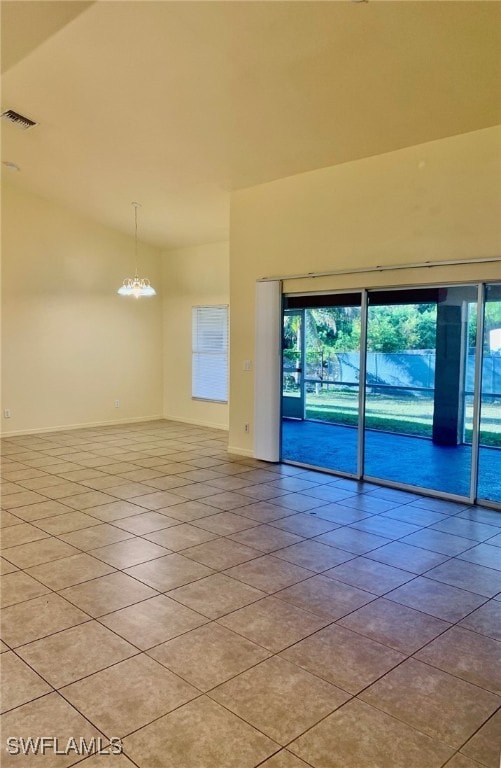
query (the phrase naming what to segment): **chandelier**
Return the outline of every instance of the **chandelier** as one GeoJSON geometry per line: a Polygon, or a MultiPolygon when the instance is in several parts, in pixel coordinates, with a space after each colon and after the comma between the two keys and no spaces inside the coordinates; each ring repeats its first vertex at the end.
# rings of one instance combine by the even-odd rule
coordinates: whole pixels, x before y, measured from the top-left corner
{"type": "Polygon", "coordinates": [[[134,208],[134,232],[135,254],[135,274],[133,278],[127,278],[123,281],[123,285],[118,290],[118,294],[124,296],[133,296],[137,298],[144,296],[146,297],[156,295],[156,291],[150,284],[149,280],[145,278],[139,278],[138,273],[138,254],[137,231],[137,212],[140,204],[136,202],[130,203],[134,208]]]}

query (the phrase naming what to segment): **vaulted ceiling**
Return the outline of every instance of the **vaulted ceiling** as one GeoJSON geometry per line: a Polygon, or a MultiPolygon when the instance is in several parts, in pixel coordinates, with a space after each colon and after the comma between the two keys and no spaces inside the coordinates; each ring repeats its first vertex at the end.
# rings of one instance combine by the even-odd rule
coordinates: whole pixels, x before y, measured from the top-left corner
{"type": "Polygon", "coordinates": [[[283,177],[501,123],[501,6],[500,2],[348,1],[175,2],[160,0],[77,2],[5,0],[2,4],[2,110],[14,109],[39,123],[27,132],[2,121],[2,160],[17,164],[20,172],[3,170],[13,182],[119,230],[131,232],[131,200],[141,201],[140,237],[165,249],[226,238],[229,230],[229,191],[283,177]]]}

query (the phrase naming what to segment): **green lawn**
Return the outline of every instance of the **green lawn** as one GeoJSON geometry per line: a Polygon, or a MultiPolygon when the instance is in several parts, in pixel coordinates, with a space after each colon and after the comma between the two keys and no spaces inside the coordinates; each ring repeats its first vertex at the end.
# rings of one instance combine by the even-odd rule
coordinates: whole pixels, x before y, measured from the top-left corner
{"type": "MultiPolygon", "coordinates": [[[[433,405],[433,398],[419,399],[369,394],[366,403],[366,424],[367,428],[390,432],[432,438],[433,405]]],[[[358,395],[352,391],[338,392],[326,391],[318,394],[306,393],[306,418],[343,425],[356,426],[358,422],[358,395]]],[[[481,444],[501,447],[501,429],[500,406],[496,404],[486,404],[482,408],[481,444]]],[[[468,407],[467,414],[465,436],[466,441],[470,443],[472,435],[471,424],[472,408],[468,407]]]]}

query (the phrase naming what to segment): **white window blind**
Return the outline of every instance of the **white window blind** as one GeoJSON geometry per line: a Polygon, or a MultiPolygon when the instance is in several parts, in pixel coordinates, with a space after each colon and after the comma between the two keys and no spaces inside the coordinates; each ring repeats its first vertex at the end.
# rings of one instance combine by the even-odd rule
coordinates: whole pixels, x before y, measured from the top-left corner
{"type": "Polygon", "coordinates": [[[226,402],[228,398],[228,306],[195,306],[192,310],[192,398],[226,402]]]}

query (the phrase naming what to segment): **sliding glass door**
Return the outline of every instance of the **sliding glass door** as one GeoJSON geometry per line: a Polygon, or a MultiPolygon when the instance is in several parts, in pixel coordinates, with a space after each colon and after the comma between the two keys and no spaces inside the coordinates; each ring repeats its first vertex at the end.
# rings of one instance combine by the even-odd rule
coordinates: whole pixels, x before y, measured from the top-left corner
{"type": "Polygon", "coordinates": [[[330,470],[349,476],[465,499],[501,503],[501,284],[428,287],[284,297],[283,332],[282,460],[330,470]]]}
{"type": "Polygon", "coordinates": [[[285,310],[283,317],[282,354],[282,415],[287,418],[304,419],[304,386],[303,375],[305,351],[304,338],[304,310],[285,310]]]}
{"type": "Polygon", "coordinates": [[[473,393],[468,391],[466,386],[475,369],[476,286],[434,288],[368,292],[365,446],[364,474],[374,478],[467,497],[470,492],[472,449],[467,417],[469,402],[473,393]]]}
{"type": "Polygon", "coordinates": [[[282,417],[282,453],[284,460],[295,461],[350,474],[357,475],[359,409],[361,307],[361,293],[300,297],[301,309],[294,309],[295,297],[287,300],[287,307],[284,311],[282,417]]]}
{"type": "Polygon", "coordinates": [[[483,356],[481,390],[477,495],[480,499],[501,503],[501,283],[486,286],[485,295],[482,348],[483,356]]]}

